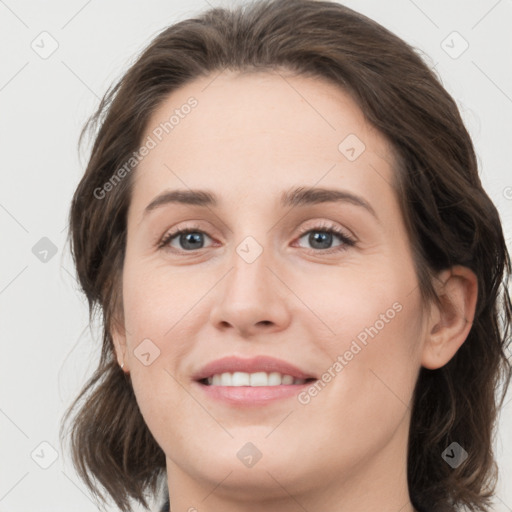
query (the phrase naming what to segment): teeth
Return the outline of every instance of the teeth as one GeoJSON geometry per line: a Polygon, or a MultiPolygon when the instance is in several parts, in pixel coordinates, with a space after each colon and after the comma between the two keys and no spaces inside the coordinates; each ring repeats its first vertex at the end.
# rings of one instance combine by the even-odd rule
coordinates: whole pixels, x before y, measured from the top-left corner
{"type": "Polygon", "coordinates": [[[282,384],[285,385],[289,385],[293,384],[294,379],[292,376],[288,375],[284,375],[282,378],[282,384]]]}
{"type": "MultiPolygon", "coordinates": [[[[266,372],[256,372],[258,373],[253,373],[249,375],[250,385],[251,386],[264,386],[268,385],[269,377],[266,372]]],[[[276,385],[280,385],[280,379],[275,378],[276,385]]]]}
{"type": "Polygon", "coordinates": [[[232,374],[228,373],[224,373],[220,375],[220,381],[221,379],[220,385],[223,386],[232,386],[232,374]]]}
{"type": "Polygon", "coordinates": [[[294,378],[292,375],[284,375],[278,372],[257,372],[253,373],[239,372],[226,372],[221,374],[216,374],[206,379],[207,380],[208,385],[221,386],[230,386],[232,387],[247,386],[255,387],[262,386],[295,385],[305,384],[305,379],[294,378]]]}
{"type": "Polygon", "coordinates": [[[273,386],[282,384],[281,383],[282,379],[282,375],[278,372],[272,372],[268,374],[268,385],[273,386]]]}
{"type": "MultiPolygon", "coordinates": [[[[235,372],[232,374],[231,381],[231,386],[246,386],[250,385],[250,375],[246,373],[242,372],[235,372]]],[[[224,375],[223,373],[222,380],[224,383],[224,375]]]]}

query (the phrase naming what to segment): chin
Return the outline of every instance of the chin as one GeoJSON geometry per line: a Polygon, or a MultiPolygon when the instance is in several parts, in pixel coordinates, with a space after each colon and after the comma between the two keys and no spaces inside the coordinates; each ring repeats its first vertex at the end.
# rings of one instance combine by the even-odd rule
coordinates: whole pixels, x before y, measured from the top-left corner
{"type": "Polygon", "coordinates": [[[304,452],[304,443],[297,439],[297,443],[284,443],[279,439],[265,438],[271,430],[267,427],[233,429],[234,438],[222,443],[210,439],[210,444],[206,443],[200,448],[196,446],[191,448],[189,457],[182,453],[183,461],[187,461],[184,470],[196,480],[204,480],[212,488],[222,482],[215,493],[220,494],[225,493],[242,500],[259,499],[263,496],[276,498],[283,497],[283,487],[290,491],[294,489],[303,491],[312,481],[312,473],[316,473],[319,468],[314,466],[319,462],[314,454],[309,454],[313,466],[308,465],[308,454],[304,452]]]}
{"type": "Polygon", "coordinates": [[[270,501],[289,496],[283,491],[283,487],[288,490],[303,489],[305,485],[300,483],[302,479],[307,479],[307,475],[291,475],[287,464],[282,461],[266,461],[265,466],[262,458],[253,468],[247,468],[242,465],[222,464],[207,468],[197,468],[201,475],[207,479],[212,487],[217,486],[215,493],[218,497],[224,496],[241,501],[253,502],[261,500],[263,496],[270,501]]]}

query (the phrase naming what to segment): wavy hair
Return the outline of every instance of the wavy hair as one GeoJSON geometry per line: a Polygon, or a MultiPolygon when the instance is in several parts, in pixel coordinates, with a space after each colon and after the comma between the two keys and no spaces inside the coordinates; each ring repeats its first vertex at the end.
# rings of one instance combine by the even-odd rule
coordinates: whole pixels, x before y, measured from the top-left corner
{"type": "Polygon", "coordinates": [[[489,511],[498,475],[492,447],[498,417],[512,373],[505,351],[509,339],[512,311],[508,288],[510,260],[497,210],[481,185],[474,148],[455,102],[416,49],[374,21],[336,2],[308,0],[259,0],[233,9],[215,8],[166,28],[144,49],[121,79],[106,92],[96,112],[82,129],[79,147],[86,133],[93,132],[95,137],[87,168],[73,196],[69,216],[69,238],[79,281],[88,301],[90,321],[95,313],[102,315],[103,343],[99,365],[64,415],[61,425],[61,440],[66,423],[72,418],[69,434],[73,464],[86,485],[105,502],[107,494],[123,512],[129,511],[132,499],[147,507],[147,492],[154,493],[160,477],[165,476],[165,456],[146,425],[138,408],[130,379],[117,365],[111,333],[114,325],[122,326],[121,280],[126,242],[127,214],[134,182],[132,171],[100,200],[96,193],[139,147],[149,118],[170,93],[201,76],[213,76],[227,69],[241,72],[287,70],[303,75],[328,80],[350,95],[369,122],[386,137],[395,156],[395,184],[412,248],[422,296],[426,302],[437,300],[432,282],[437,272],[457,264],[469,267],[478,276],[478,295],[475,319],[466,341],[446,365],[436,370],[421,368],[415,388],[409,437],[407,474],[411,501],[418,508],[433,506],[436,511],[454,510],[489,511]],[[442,451],[455,440],[470,456],[455,470],[441,460],[442,451]]]}

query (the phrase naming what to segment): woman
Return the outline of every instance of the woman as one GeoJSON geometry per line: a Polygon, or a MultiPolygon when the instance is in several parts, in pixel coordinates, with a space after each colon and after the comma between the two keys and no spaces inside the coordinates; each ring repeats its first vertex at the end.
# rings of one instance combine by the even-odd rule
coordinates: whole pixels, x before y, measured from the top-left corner
{"type": "Polygon", "coordinates": [[[78,275],[92,312],[99,308],[105,321],[100,365],[64,418],[81,402],[70,431],[73,462],[84,481],[103,500],[105,492],[125,512],[132,499],[146,507],[160,484],[169,497],[160,510],[243,511],[401,511],[490,510],[495,475],[492,436],[500,400],[495,390],[500,382],[506,390],[512,371],[504,353],[512,313],[506,287],[510,265],[498,213],[480,183],[474,149],[454,101],[410,46],[370,19],[336,3],[307,0],[260,1],[236,10],[214,9],[165,29],[103,100],[90,125],[100,124],[87,169],[74,195],[70,215],[71,244],[78,275]]]}

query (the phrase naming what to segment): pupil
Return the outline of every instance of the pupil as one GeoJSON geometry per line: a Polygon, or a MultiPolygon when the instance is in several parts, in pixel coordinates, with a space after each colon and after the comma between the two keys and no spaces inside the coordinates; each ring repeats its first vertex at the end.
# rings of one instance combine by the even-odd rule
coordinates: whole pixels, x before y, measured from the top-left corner
{"type": "Polygon", "coordinates": [[[324,246],[318,247],[314,247],[318,243],[325,243],[327,240],[329,246],[331,242],[332,237],[332,233],[320,232],[315,232],[310,234],[310,242],[313,247],[318,248],[329,248],[324,246]]]}
{"type": "Polygon", "coordinates": [[[202,247],[200,236],[201,238],[201,234],[196,232],[197,233],[190,233],[182,234],[181,237],[180,243],[182,243],[182,247],[186,248],[195,249],[199,247],[197,246],[193,246],[194,242],[199,242],[202,247]],[[191,245],[187,247],[189,243],[193,244],[191,245]]]}

